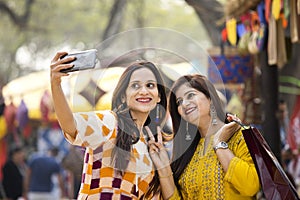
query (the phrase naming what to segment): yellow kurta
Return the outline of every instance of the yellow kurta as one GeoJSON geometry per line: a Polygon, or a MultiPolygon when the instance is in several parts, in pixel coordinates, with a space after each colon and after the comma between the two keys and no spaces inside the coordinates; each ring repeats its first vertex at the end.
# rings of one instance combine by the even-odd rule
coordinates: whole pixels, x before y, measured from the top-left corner
{"type": "Polygon", "coordinates": [[[241,130],[232,137],[228,143],[230,149],[236,157],[234,157],[231,161],[227,172],[225,174],[212,147],[213,135],[211,138],[206,152],[204,154],[204,145],[205,139],[201,137],[198,146],[192,159],[179,179],[179,186],[181,187],[176,189],[171,199],[191,199],[228,200],[247,200],[256,199],[255,196],[260,188],[259,179],[254,164],[243,137],[241,130]]]}

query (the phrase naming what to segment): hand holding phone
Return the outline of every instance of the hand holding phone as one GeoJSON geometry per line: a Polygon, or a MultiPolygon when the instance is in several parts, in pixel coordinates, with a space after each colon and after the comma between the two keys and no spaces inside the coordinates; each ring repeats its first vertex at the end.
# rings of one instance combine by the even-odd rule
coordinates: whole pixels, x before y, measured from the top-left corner
{"type": "Polygon", "coordinates": [[[95,49],[89,49],[91,50],[87,50],[74,53],[68,54],[62,57],[61,59],[68,57],[75,57],[75,59],[69,62],[63,63],[66,64],[72,63],[73,65],[71,68],[63,69],[59,71],[65,73],[83,70],[91,69],[95,68],[95,66],[98,60],[97,57],[97,50],[95,49]]]}

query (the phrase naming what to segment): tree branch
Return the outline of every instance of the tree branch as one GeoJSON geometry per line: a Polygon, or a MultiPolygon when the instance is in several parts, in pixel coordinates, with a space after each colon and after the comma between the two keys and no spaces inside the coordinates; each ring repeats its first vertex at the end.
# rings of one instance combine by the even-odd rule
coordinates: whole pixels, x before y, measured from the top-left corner
{"type": "Polygon", "coordinates": [[[0,11],[4,11],[3,12],[8,14],[9,18],[11,19],[13,23],[21,29],[25,29],[27,26],[31,12],[31,8],[35,0],[26,0],[25,6],[25,10],[23,14],[19,15],[15,12],[8,6],[6,2],[2,1],[0,1],[0,11]]]}
{"type": "Polygon", "coordinates": [[[204,26],[207,31],[212,43],[217,46],[220,45],[221,40],[220,36],[221,28],[222,28],[219,23],[220,19],[224,18],[224,9],[222,4],[215,0],[185,0],[187,4],[188,4],[193,7],[200,20],[201,20],[204,26]]]}

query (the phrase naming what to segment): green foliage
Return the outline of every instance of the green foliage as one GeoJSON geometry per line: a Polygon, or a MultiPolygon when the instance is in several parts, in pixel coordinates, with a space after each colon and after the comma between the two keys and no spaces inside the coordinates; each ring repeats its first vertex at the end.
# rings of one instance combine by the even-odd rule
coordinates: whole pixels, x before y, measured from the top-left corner
{"type": "MultiPolygon", "coordinates": [[[[17,26],[9,17],[7,13],[0,11],[0,30],[0,54],[1,58],[0,71],[1,84],[5,84],[12,79],[35,70],[44,69],[48,67],[49,60],[53,56],[55,51],[62,49],[88,48],[93,47],[99,43],[106,28],[110,16],[112,5],[114,1],[108,0],[63,0],[53,0],[49,1],[43,0],[35,0],[31,8],[29,20],[26,27],[17,26]],[[31,57],[26,58],[32,61],[26,63],[17,63],[15,57],[20,47],[24,47],[31,57]],[[44,63],[37,60],[46,60],[44,63]]],[[[195,39],[199,42],[208,40],[199,20],[192,9],[183,1],[149,0],[151,1],[133,0],[128,0],[124,17],[122,19],[122,31],[139,27],[160,27],[167,28],[181,32],[195,39]]],[[[5,2],[17,15],[22,15],[25,10],[25,0],[0,0],[1,2],[5,2]]]]}

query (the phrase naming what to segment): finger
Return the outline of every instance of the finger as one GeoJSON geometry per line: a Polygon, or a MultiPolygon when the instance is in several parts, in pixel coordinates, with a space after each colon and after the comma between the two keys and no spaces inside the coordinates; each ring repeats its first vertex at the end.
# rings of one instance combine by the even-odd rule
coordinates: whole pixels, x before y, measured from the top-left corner
{"type": "Polygon", "coordinates": [[[145,126],[146,132],[147,132],[150,139],[150,140],[155,141],[155,139],[149,127],[147,126],[145,126]]]}
{"type": "Polygon", "coordinates": [[[156,142],[156,146],[160,151],[165,150],[165,148],[163,144],[161,143],[156,142]]]}
{"type": "Polygon", "coordinates": [[[162,144],[162,138],[161,127],[159,126],[157,126],[157,137],[158,141],[157,142],[162,144]]]}
{"type": "Polygon", "coordinates": [[[68,69],[73,67],[75,65],[73,64],[61,64],[63,65],[59,65],[52,70],[58,72],[59,72],[64,69],[68,69]]]}
{"type": "Polygon", "coordinates": [[[159,148],[154,144],[156,143],[152,143],[149,148],[149,151],[152,152],[157,152],[158,153],[159,152],[159,148]]]}
{"type": "Polygon", "coordinates": [[[60,52],[57,52],[55,56],[52,60],[51,62],[54,62],[58,60],[63,56],[69,53],[66,52],[64,51],[60,52]]]}
{"type": "Polygon", "coordinates": [[[74,57],[67,57],[67,58],[60,60],[56,61],[52,61],[50,67],[50,68],[55,70],[55,68],[60,67],[60,69],[58,71],[62,69],[69,68],[73,66],[74,64],[71,62],[76,58],[74,57]]]}
{"type": "Polygon", "coordinates": [[[150,139],[148,142],[148,146],[150,147],[151,145],[155,144],[155,141],[150,139]]]}
{"type": "Polygon", "coordinates": [[[231,122],[234,118],[234,115],[229,113],[227,113],[227,120],[231,122]]]}
{"type": "Polygon", "coordinates": [[[240,118],[238,118],[236,114],[232,115],[234,114],[227,114],[227,119],[230,121],[236,121],[241,122],[240,118]]]}

